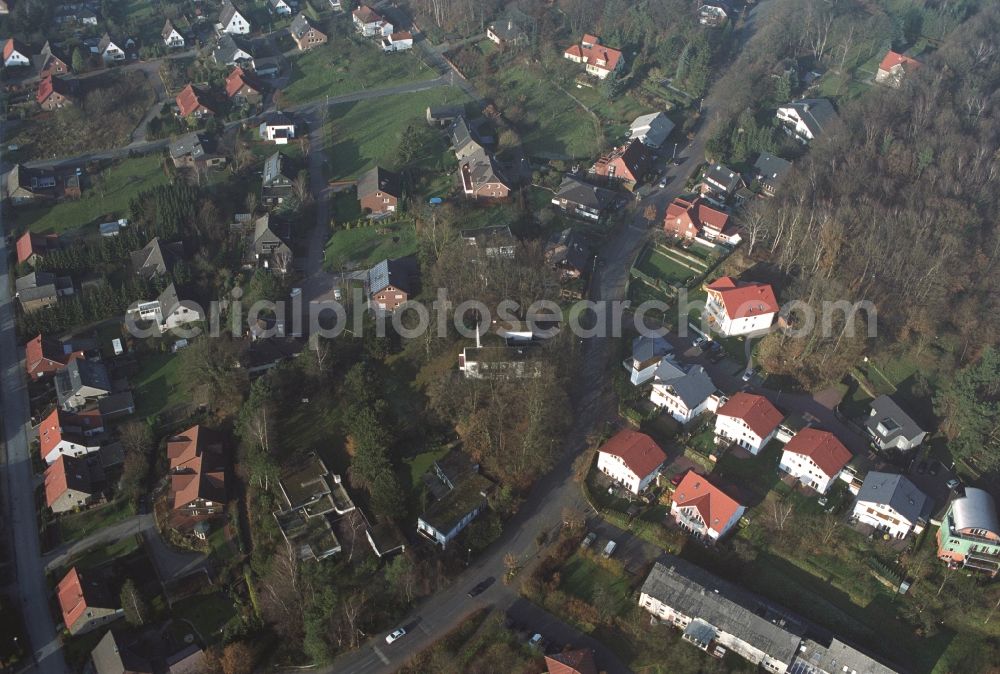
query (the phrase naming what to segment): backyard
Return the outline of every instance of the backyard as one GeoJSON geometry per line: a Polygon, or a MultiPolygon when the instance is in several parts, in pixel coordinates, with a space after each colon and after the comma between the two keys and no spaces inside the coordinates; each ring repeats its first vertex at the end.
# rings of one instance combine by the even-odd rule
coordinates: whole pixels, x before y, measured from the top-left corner
{"type": "Polygon", "coordinates": [[[70,543],[80,540],[102,529],[125,520],[134,514],[126,499],[120,499],[76,514],[64,515],[58,519],[58,527],[61,543],[70,543]]]}
{"type": "Polygon", "coordinates": [[[136,402],[136,416],[142,418],[157,414],[184,402],[185,394],[181,387],[180,359],[176,353],[155,353],[143,357],[141,369],[134,379],[134,386],[136,402]]]}
{"type": "Polygon", "coordinates": [[[349,229],[337,229],[328,241],[325,252],[325,268],[330,271],[339,271],[343,268],[349,270],[369,268],[383,259],[403,257],[415,253],[417,249],[416,229],[412,220],[393,223],[371,223],[364,226],[356,226],[349,229]]]}

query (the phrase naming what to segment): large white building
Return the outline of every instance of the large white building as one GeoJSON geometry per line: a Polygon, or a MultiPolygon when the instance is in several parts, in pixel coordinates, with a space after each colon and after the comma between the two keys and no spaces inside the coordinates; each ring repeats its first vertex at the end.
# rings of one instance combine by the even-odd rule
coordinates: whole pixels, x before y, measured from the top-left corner
{"type": "Polygon", "coordinates": [[[713,330],[724,336],[737,336],[759,332],[769,328],[780,308],[770,284],[751,282],[739,282],[729,277],[722,277],[704,286],[707,292],[706,307],[706,316],[713,330]]]}
{"type": "Polygon", "coordinates": [[[599,449],[597,468],[615,482],[625,486],[631,493],[638,494],[646,489],[656,476],[666,460],[666,455],[655,441],[648,435],[629,429],[624,429],[611,438],[599,449]]]}
{"type": "Polygon", "coordinates": [[[867,524],[896,538],[904,538],[912,531],[917,534],[922,532],[930,516],[933,505],[932,500],[918,488],[907,478],[902,475],[871,471],[866,477],[857,498],[852,516],[863,524],[867,524]]]}
{"type": "Polygon", "coordinates": [[[719,398],[716,387],[703,367],[699,365],[680,366],[669,356],[665,356],[657,367],[655,371],[650,399],[654,404],[667,410],[674,419],[681,423],[687,423],[705,411],[714,411],[718,408],[719,398]]]}
{"type": "Polygon", "coordinates": [[[851,453],[832,433],[813,428],[805,428],[796,433],[786,445],[779,464],[779,468],[799,480],[802,484],[811,488],[822,494],[827,492],[831,483],[835,480],[852,457],[851,453]]]}
{"type": "Polygon", "coordinates": [[[718,409],[715,426],[715,435],[725,441],[736,443],[755,456],[763,447],[774,438],[784,417],[780,411],[766,398],[759,395],[739,392],[730,398],[718,409]]]}

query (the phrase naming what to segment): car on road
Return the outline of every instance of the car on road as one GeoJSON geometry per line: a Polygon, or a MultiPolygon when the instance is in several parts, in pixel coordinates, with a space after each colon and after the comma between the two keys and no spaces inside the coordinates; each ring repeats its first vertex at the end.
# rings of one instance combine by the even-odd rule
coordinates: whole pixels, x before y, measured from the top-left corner
{"type": "Polygon", "coordinates": [[[670,164],[675,166],[679,166],[683,164],[686,160],[682,157],[675,157],[675,158],[671,160],[670,164]]]}
{"type": "Polygon", "coordinates": [[[395,630],[386,636],[385,640],[387,644],[391,644],[406,635],[406,630],[401,627],[395,630]]]}
{"type": "Polygon", "coordinates": [[[614,552],[617,546],[616,542],[612,540],[608,542],[603,551],[602,554],[605,558],[610,558],[614,552]]]}
{"type": "Polygon", "coordinates": [[[488,577],[476,585],[467,593],[470,598],[477,596],[483,592],[491,586],[496,579],[493,577],[488,577]]]}
{"type": "Polygon", "coordinates": [[[921,461],[917,466],[916,470],[917,474],[925,474],[927,471],[927,461],[921,461]]]}
{"type": "Polygon", "coordinates": [[[334,299],[337,301],[341,301],[343,298],[343,293],[342,289],[338,288],[337,287],[334,291],[334,299]]]}
{"type": "Polygon", "coordinates": [[[961,486],[961,482],[956,478],[952,478],[947,481],[946,485],[949,489],[953,491],[957,489],[961,486]]]}
{"type": "Polygon", "coordinates": [[[589,548],[594,542],[596,540],[597,536],[595,532],[589,532],[586,536],[581,542],[580,546],[582,550],[583,549],[589,548]]]}
{"type": "Polygon", "coordinates": [[[659,189],[660,188],[665,188],[669,180],[668,176],[664,176],[660,181],[658,184],[659,189]]]}
{"type": "Polygon", "coordinates": [[[740,379],[744,382],[749,382],[755,374],[753,368],[748,368],[744,373],[740,379]]]}

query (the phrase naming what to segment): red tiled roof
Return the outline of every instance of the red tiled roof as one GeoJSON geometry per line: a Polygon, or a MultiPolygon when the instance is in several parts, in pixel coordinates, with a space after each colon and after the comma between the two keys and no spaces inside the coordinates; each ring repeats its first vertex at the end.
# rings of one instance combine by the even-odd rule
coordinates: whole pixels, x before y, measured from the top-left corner
{"type": "Polygon", "coordinates": [[[49,75],[39,82],[36,98],[38,104],[44,103],[53,93],[57,93],[65,97],[71,96],[70,86],[67,82],[49,75]]]}
{"type": "Polygon", "coordinates": [[[623,52],[600,44],[600,38],[586,33],[579,44],[575,44],[565,50],[564,54],[580,59],[586,63],[610,71],[615,71],[623,52]],[[597,64],[598,60],[605,61],[603,65],[597,64]],[[587,42],[590,46],[583,44],[587,42]]]}
{"type": "Polygon", "coordinates": [[[47,506],[52,507],[56,502],[70,487],[70,474],[73,473],[73,489],[83,492],[90,490],[91,486],[90,468],[87,464],[87,458],[77,458],[60,455],[57,461],[47,467],[44,474],[44,486],[47,506]]]}
{"type": "Polygon", "coordinates": [[[708,528],[720,534],[722,533],[721,527],[727,523],[742,505],[729,496],[705,477],[692,470],[687,472],[677,487],[671,501],[679,507],[692,506],[696,508],[708,528]]]}
{"type": "Polygon", "coordinates": [[[785,451],[803,455],[809,457],[824,473],[833,478],[851,459],[854,455],[832,433],[813,428],[807,428],[798,432],[785,446],[785,451]]]}
{"type": "Polygon", "coordinates": [[[678,197],[668,206],[664,221],[666,229],[676,231],[684,231],[692,227],[700,233],[704,226],[709,226],[722,232],[726,228],[729,218],[728,214],[713,208],[704,203],[700,197],[690,201],[678,197]]]}
{"type": "Polygon", "coordinates": [[[9,38],[4,44],[3,52],[3,56],[5,60],[15,51],[27,57],[27,49],[24,45],[13,38],[9,38]]]}
{"type": "Polygon", "coordinates": [[[655,441],[648,435],[628,429],[624,429],[611,438],[600,448],[601,452],[620,457],[631,471],[641,479],[645,477],[662,465],[666,459],[666,455],[655,441]]]}
{"type": "Polygon", "coordinates": [[[725,403],[716,413],[720,416],[727,416],[740,419],[759,437],[764,438],[777,428],[785,416],[766,398],[760,395],[738,392],[725,403]]]}
{"type": "Polygon", "coordinates": [[[544,657],[548,674],[597,674],[597,669],[592,649],[576,649],[544,657]]]}
{"type": "Polygon", "coordinates": [[[179,111],[182,116],[188,116],[200,107],[204,107],[214,113],[214,110],[212,106],[206,103],[204,94],[195,89],[193,85],[189,84],[176,96],[176,101],[179,111]]]}
{"type": "Polygon", "coordinates": [[[890,50],[887,53],[881,62],[879,68],[881,70],[888,71],[897,66],[902,65],[905,69],[910,67],[917,68],[923,65],[917,60],[890,50]]]}
{"type": "Polygon", "coordinates": [[[398,31],[400,32],[395,32],[390,35],[390,40],[395,42],[396,41],[412,40],[413,38],[412,34],[407,31],[398,31]]]}
{"type": "Polygon", "coordinates": [[[71,360],[78,357],[83,357],[83,351],[74,351],[68,354],[63,353],[60,343],[44,339],[41,334],[28,341],[25,346],[25,362],[27,373],[33,376],[39,371],[44,372],[55,371],[61,369],[71,360]]]}
{"type": "Polygon", "coordinates": [[[35,254],[43,254],[47,252],[49,246],[58,239],[58,235],[53,234],[49,235],[43,235],[30,232],[26,232],[16,242],[17,259],[19,264],[27,261],[35,254]]]}
{"type": "Polygon", "coordinates": [[[83,616],[88,607],[84,593],[81,579],[75,567],[72,567],[66,575],[59,583],[57,587],[57,594],[65,626],[69,628],[83,616]]]}
{"type": "Polygon", "coordinates": [[[215,501],[222,501],[225,497],[225,478],[221,460],[211,448],[205,446],[205,437],[198,424],[179,435],[168,439],[167,452],[171,472],[180,471],[171,476],[171,488],[174,498],[173,508],[180,508],[199,498],[204,498],[215,501]]]}
{"type": "Polygon", "coordinates": [[[241,91],[245,85],[247,87],[260,94],[262,90],[262,85],[254,78],[246,73],[241,67],[237,66],[233,70],[227,77],[225,87],[227,96],[231,98],[241,91]]]}
{"type": "Polygon", "coordinates": [[[383,18],[371,8],[366,5],[362,5],[357,9],[353,11],[353,16],[364,23],[375,23],[383,21],[383,18]]]}
{"type": "Polygon", "coordinates": [[[717,292],[729,318],[733,319],[778,312],[780,308],[778,304],[772,288],[769,284],[750,282],[737,282],[729,277],[722,277],[706,285],[706,289],[717,292]]]}

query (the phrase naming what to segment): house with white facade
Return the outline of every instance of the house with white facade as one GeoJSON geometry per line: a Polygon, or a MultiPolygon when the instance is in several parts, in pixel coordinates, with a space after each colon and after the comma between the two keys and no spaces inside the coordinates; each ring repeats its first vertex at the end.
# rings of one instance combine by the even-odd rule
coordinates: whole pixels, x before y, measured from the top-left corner
{"type": "Polygon", "coordinates": [[[864,423],[874,446],[879,449],[896,449],[904,452],[918,447],[923,441],[927,434],[892,398],[884,394],[874,399],[870,405],[870,414],[864,423]]]}
{"type": "Polygon", "coordinates": [[[714,411],[718,408],[719,398],[716,385],[712,381],[707,372],[701,365],[681,366],[669,355],[662,358],[654,373],[652,389],[650,399],[654,404],[667,410],[673,418],[682,423],[687,423],[705,411],[714,411]]]}
{"type": "Polygon", "coordinates": [[[656,477],[667,458],[660,446],[648,435],[629,429],[622,429],[599,448],[597,468],[615,482],[622,485],[635,495],[645,490],[656,477]]]}
{"type": "Polygon", "coordinates": [[[219,21],[219,25],[224,33],[239,35],[244,35],[250,33],[251,27],[249,21],[229,0],[225,0],[223,3],[219,21]]]}
{"type": "Polygon", "coordinates": [[[393,34],[394,30],[394,26],[369,6],[363,4],[352,12],[352,20],[355,27],[360,34],[364,37],[376,37],[380,38],[387,37],[393,34]]]}
{"type": "Polygon", "coordinates": [[[170,48],[181,48],[185,46],[185,39],[181,34],[173,25],[171,21],[168,18],[161,33],[165,45],[170,48]]]}
{"type": "Polygon", "coordinates": [[[662,336],[650,336],[642,335],[634,339],[632,343],[632,356],[623,362],[624,367],[629,371],[630,383],[636,387],[651,380],[663,357],[670,353],[673,349],[669,342],[662,336]]]}
{"type": "Polygon", "coordinates": [[[768,329],[771,325],[780,308],[772,288],[769,284],[763,283],[737,281],[727,276],[704,285],[707,293],[705,314],[712,329],[725,337],[749,334],[768,329]]]}
{"type": "Polygon", "coordinates": [[[4,42],[3,54],[4,60],[4,67],[26,67],[31,65],[28,47],[13,38],[10,38],[4,42]]]}
{"type": "Polygon", "coordinates": [[[196,303],[179,300],[175,285],[171,282],[155,300],[143,302],[138,302],[129,310],[128,315],[132,320],[150,321],[156,325],[161,333],[166,332],[186,324],[197,322],[204,319],[203,313],[196,303]]]}
{"type": "Polygon", "coordinates": [[[451,487],[444,496],[434,503],[417,519],[417,532],[443,548],[444,548],[487,507],[487,497],[494,484],[476,471],[464,476],[451,487]]]}
{"type": "Polygon", "coordinates": [[[716,541],[733,529],[746,511],[746,507],[730,496],[704,476],[690,469],[684,476],[672,495],[670,513],[674,520],[680,527],[694,535],[712,542],[716,541]]]}
{"type": "Polygon", "coordinates": [[[287,144],[289,140],[295,138],[296,125],[285,113],[278,111],[266,114],[259,127],[259,134],[262,140],[281,145],[287,144]]]}
{"type": "Polygon", "coordinates": [[[831,483],[840,476],[841,472],[853,456],[834,434],[814,428],[804,428],[796,433],[785,446],[779,465],[779,469],[798,479],[802,484],[811,488],[822,494],[827,492],[831,483]]]}
{"type": "Polygon", "coordinates": [[[621,51],[602,45],[599,37],[591,34],[585,34],[580,43],[572,45],[564,51],[564,58],[574,62],[584,64],[586,72],[591,75],[603,80],[623,67],[625,61],[621,51]]]}
{"type": "Polygon", "coordinates": [[[277,16],[290,16],[294,11],[292,6],[285,0],[268,0],[268,12],[277,16]]]}
{"type": "Polygon", "coordinates": [[[857,498],[853,512],[853,516],[858,522],[869,525],[896,538],[905,538],[911,531],[919,535],[926,525],[933,509],[933,501],[906,477],[901,475],[872,471],[866,477],[857,498]]]}
{"type": "Polygon", "coordinates": [[[407,31],[398,31],[382,38],[381,47],[384,52],[391,52],[402,51],[412,49],[413,45],[413,37],[411,33],[407,31]]]}
{"type": "Polygon", "coordinates": [[[51,465],[61,456],[77,457],[98,452],[101,444],[85,433],[74,421],[76,416],[64,412],[55,408],[41,423],[38,427],[38,436],[41,455],[47,465],[51,465]]]}
{"type": "Polygon", "coordinates": [[[631,124],[628,134],[630,139],[637,139],[645,145],[655,149],[661,147],[674,128],[674,124],[662,111],[638,116],[631,124]]]}
{"type": "Polygon", "coordinates": [[[97,51],[103,62],[106,65],[125,60],[126,56],[124,49],[115,43],[109,34],[105,33],[98,44],[97,51]]]}
{"type": "Polygon", "coordinates": [[[715,426],[715,433],[717,440],[721,439],[725,442],[737,444],[754,455],[758,454],[762,448],[776,436],[784,415],[764,396],[743,392],[739,392],[730,398],[718,409],[715,426]]]}
{"type": "Polygon", "coordinates": [[[784,128],[787,134],[804,143],[808,143],[821,135],[836,122],[839,118],[830,101],[824,98],[817,99],[802,99],[777,108],[777,118],[784,128]]]}

